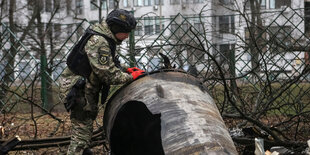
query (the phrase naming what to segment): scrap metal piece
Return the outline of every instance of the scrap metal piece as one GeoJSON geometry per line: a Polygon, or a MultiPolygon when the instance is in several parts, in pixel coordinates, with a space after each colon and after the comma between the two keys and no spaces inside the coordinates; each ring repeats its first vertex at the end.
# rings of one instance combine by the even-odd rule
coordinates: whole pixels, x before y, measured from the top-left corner
{"type": "Polygon", "coordinates": [[[264,139],[260,138],[255,138],[255,153],[254,151],[255,155],[264,155],[265,154],[264,145],[264,139]]]}
{"type": "Polygon", "coordinates": [[[150,155],[173,154],[238,154],[228,131],[215,103],[207,91],[206,87],[195,77],[184,72],[166,71],[160,71],[151,73],[119,89],[111,98],[108,102],[105,110],[104,125],[106,134],[111,146],[111,152],[116,155],[121,154],[146,154],[150,155]]]}
{"type": "Polygon", "coordinates": [[[6,141],[0,145],[0,155],[4,155],[6,154],[16,146],[21,140],[19,136],[16,136],[6,141]]]}
{"type": "Polygon", "coordinates": [[[161,53],[158,54],[163,58],[164,62],[164,66],[163,69],[172,69],[176,67],[174,66],[172,67],[171,63],[168,57],[165,55],[161,53]]]}

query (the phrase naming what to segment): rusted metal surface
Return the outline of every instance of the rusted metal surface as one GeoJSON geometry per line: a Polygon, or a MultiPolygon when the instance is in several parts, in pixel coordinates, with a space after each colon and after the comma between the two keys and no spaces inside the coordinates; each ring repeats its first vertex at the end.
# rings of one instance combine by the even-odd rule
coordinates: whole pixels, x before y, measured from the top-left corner
{"type": "MultiPolygon", "coordinates": [[[[108,139],[111,143],[112,152],[116,154],[114,150],[124,149],[127,150],[123,152],[115,151],[121,153],[130,152],[129,150],[139,149],[139,146],[133,145],[140,145],[140,149],[152,154],[237,154],[234,144],[230,136],[219,112],[213,100],[207,92],[205,87],[193,76],[180,72],[167,71],[155,73],[145,76],[120,89],[109,101],[105,113],[104,123],[106,132],[108,139]]],[[[132,154],[143,154],[141,152],[132,152],[132,154]]]]}

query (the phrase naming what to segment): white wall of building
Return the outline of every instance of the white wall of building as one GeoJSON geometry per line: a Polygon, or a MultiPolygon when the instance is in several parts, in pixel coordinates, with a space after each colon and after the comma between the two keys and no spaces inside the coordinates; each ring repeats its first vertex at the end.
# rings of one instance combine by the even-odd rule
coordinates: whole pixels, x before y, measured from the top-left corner
{"type": "MultiPolygon", "coordinates": [[[[155,4],[156,0],[120,0],[119,7],[120,8],[133,11],[136,18],[145,17],[164,17],[162,24],[166,27],[170,22],[170,18],[180,13],[184,16],[197,16],[200,12],[204,17],[204,25],[206,29],[207,39],[213,44],[219,46],[222,44],[238,44],[242,46],[236,47],[236,56],[241,55],[242,51],[243,41],[247,25],[244,19],[240,14],[245,13],[249,13],[249,10],[244,10],[244,0],[167,0],[163,0],[163,5],[155,4]],[[224,33],[219,33],[220,23],[220,16],[224,15],[234,15],[234,19],[229,18],[228,22],[234,22],[234,34],[224,33]],[[220,2],[224,2],[225,4],[219,3],[220,2]],[[241,37],[236,37],[237,34],[241,37]],[[148,4],[144,2],[151,2],[148,4]]],[[[278,11],[282,11],[284,7],[277,7],[274,2],[279,0],[263,0],[264,4],[262,8],[261,12],[275,12],[262,14],[263,24],[265,26],[280,26],[278,25],[290,26],[298,24],[291,36],[297,38],[304,33],[304,24],[302,20],[304,13],[302,9],[297,10],[304,7],[304,0],[292,0],[290,5],[301,17],[293,13],[295,12],[288,9],[289,10],[284,11],[284,16],[278,18],[278,11]],[[285,22],[287,18],[292,18],[291,22],[285,22]],[[275,18],[277,18],[276,22],[277,24],[274,23],[275,18]]],[[[54,16],[56,17],[52,22],[62,24],[61,31],[68,31],[68,26],[65,24],[79,23],[83,18],[90,22],[98,21],[99,17],[99,13],[98,9],[91,6],[90,0],[72,0],[71,5],[72,11],[68,11],[66,1],[62,0],[60,11],[54,16]],[[76,14],[76,8],[81,7],[81,14],[76,14]]],[[[28,19],[24,16],[32,12],[23,7],[27,5],[27,0],[17,0],[18,11],[16,14],[16,21],[22,24],[26,24],[28,19]]],[[[249,62],[251,58],[246,53],[239,58],[243,61],[237,61],[237,70],[242,69],[243,71],[250,70],[251,66],[249,62]]],[[[143,37],[143,41],[138,42],[137,46],[146,46],[152,44],[154,40],[158,37],[158,34],[152,34],[143,37]]],[[[41,13],[43,22],[48,23],[51,13],[43,10],[41,13]]],[[[111,8],[110,6],[102,8],[102,18],[104,19],[111,8]]],[[[142,35],[135,35],[136,40],[141,39],[145,31],[144,27],[142,27],[142,35]]],[[[128,48],[128,39],[123,45],[124,49],[128,48]]],[[[288,53],[285,58],[289,59],[294,58],[288,53]]],[[[97,4],[99,4],[99,0],[96,0],[97,4]]],[[[46,0],[41,3],[46,3],[46,0]]],[[[1,21],[6,21],[6,19],[1,21]]],[[[141,22],[146,22],[142,20],[141,22]]]]}

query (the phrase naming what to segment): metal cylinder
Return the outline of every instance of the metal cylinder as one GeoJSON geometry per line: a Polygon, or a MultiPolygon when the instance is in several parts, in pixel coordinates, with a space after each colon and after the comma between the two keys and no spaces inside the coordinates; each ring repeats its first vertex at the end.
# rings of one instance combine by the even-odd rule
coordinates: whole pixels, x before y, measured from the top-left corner
{"type": "Polygon", "coordinates": [[[165,72],[155,72],[138,79],[127,85],[122,87],[117,93],[115,93],[109,101],[105,110],[104,124],[107,137],[110,143],[112,153],[116,154],[179,154],[237,154],[236,149],[216,105],[211,97],[207,92],[206,87],[196,78],[183,72],[167,71],[165,72]]]}

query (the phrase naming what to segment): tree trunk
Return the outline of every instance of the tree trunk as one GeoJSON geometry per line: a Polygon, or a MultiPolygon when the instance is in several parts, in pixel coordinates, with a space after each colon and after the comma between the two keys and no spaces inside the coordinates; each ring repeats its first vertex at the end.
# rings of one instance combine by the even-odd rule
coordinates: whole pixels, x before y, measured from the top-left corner
{"type": "Polygon", "coordinates": [[[263,38],[260,38],[264,36],[261,34],[263,29],[262,20],[260,16],[260,8],[261,0],[250,0],[251,17],[250,24],[249,32],[250,34],[249,44],[251,56],[251,63],[253,71],[253,75],[252,80],[256,81],[255,80],[260,71],[260,67],[259,58],[260,52],[262,52],[263,48],[263,44],[262,42],[263,38]]]}
{"type": "MultiPolygon", "coordinates": [[[[5,73],[3,78],[3,82],[1,85],[2,88],[0,94],[0,99],[5,98],[5,97],[7,93],[7,89],[9,89],[9,85],[14,81],[14,71],[15,57],[17,52],[15,47],[16,41],[16,37],[15,39],[14,35],[10,34],[9,40],[10,42],[10,46],[8,51],[4,51],[3,55],[5,58],[3,63],[4,65],[4,71],[5,73]]],[[[14,18],[15,6],[15,0],[10,0],[9,3],[9,28],[13,34],[14,32],[15,34],[16,30],[14,18]]],[[[0,103],[1,104],[0,106],[2,110],[2,103],[0,103]]]]}
{"type": "MultiPolygon", "coordinates": [[[[6,52],[4,55],[6,56],[6,63],[5,72],[6,74],[4,80],[6,84],[8,84],[13,81],[14,77],[14,64],[16,53],[16,48],[14,47],[15,43],[15,37],[12,35],[10,35],[10,45],[11,45],[10,49],[7,54],[6,52]]],[[[14,15],[15,7],[14,9],[15,0],[10,0],[9,7],[9,27],[12,33],[15,33],[16,31],[14,19],[14,15]]]]}

